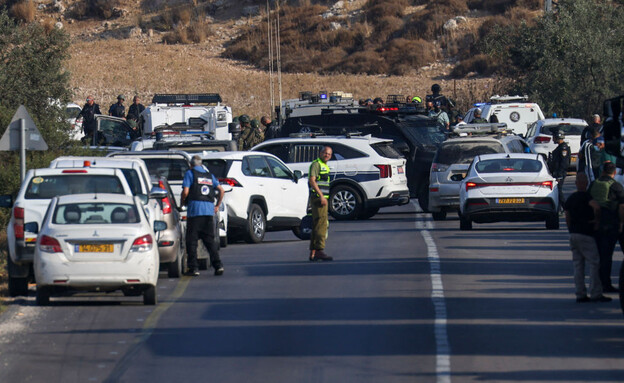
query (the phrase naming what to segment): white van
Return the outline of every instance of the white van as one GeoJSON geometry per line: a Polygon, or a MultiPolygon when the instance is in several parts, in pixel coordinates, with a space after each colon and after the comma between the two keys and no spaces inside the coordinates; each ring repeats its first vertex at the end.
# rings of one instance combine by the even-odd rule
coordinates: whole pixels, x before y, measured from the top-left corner
{"type": "Polygon", "coordinates": [[[471,123],[474,118],[474,111],[479,107],[482,111],[481,117],[490,122],[495,122],[497,121],[489,121],[494,114],[500,123],[506,123],[508,128],[512,130],[515,134],[525,136],[529,126],[538,120],[546,118],[538,104],[529,102],[527,96],[497,96],[490,97],[490,103],[476,106],[468,111],[464,117],[465,123],[471,123]]]}

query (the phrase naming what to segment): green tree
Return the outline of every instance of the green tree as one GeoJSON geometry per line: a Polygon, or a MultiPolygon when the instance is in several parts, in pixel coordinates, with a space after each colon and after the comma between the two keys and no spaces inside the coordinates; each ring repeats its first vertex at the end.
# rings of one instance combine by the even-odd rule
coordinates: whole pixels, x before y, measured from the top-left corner
{"type": "Polygon", "coordinates": [[[484,40],[484,48],[487,53],[507,61],[511,73],[518,73],[515,91],[530,95],[532,99],[538,102],[545,111],[554,112],[564,116],[588,118],[592,113],[600,112],[603,100],[620,94],[624,88],[624,67],[622,63],[624,56],[624,10],[621,5],[607,0],[560,0],[557,13],[549,13],[538,19],[536,24],[531,26],[524,24],[519,27],[506,27],[496,29],[484,40]]]}
{"type": "Polygon", "coordinates": [[[36,22],[25,24],[19,24],[8,15],[6,11],[0,11],[0,133],[4,131],[20,103],[25,105],[50,148],[58,148],[67,144],[69,127],[65,120],[63,105],[69,101],[71,95],[69,89],[69,74],[64,68],[64,64],[68,57],[69,37],[65,32],[57,28],[47,29],[36,22]]]}

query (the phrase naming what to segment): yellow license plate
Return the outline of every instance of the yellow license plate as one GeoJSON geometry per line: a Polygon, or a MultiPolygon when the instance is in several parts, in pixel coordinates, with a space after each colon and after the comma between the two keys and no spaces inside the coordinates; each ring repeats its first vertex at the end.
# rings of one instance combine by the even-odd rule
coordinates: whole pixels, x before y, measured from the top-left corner
{"type": "Polygon", "coordinates": [[[569,159],[571,159],[571,163],[573,163],[577,162],[577,157],[573,156],[569,159]]]}
{"type": "Polygon", "coordinates": [[[114,250],[114,245],[112,244],[83,244],[81,245],[76,245],[78,253],[79,252],[102,253],[112,253],[114,250]]]}
{"type": "Polygon", "coordinates": [[[496,199],[496,203],[499,204],[521,204],[525,202],[525,199],[523,198],[498,198],[500,199],[496,199]]]}

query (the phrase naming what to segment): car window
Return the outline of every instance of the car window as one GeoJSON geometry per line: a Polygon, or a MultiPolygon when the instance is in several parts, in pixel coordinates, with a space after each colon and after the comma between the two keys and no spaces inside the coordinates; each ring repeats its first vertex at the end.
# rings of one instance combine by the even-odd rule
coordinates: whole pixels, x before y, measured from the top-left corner
{"type": "Polygon", "coordinates": [[[358,158],[367,157],[367,155],[357,150],[341,144],[327,144],[326,146],[330,146],[333,151],[332,160],[337,160],[354,159],[358,158]]]}
{"type": "Polygon", "coordinates": [[[232,162],[220,159],[204,159],[202,162],[205,167],[209,169],[210,173],[211,173],[217,178],[225,178],[232,162]]]}
{"type": "Polygon", "coordinates": [[[185,159],[179,158],[143,158],[143,159],[147,166],[150,175],[158,177],[165,177],[170,181],[182,181],[186,172],[189,168],[189,164],[185,159]]]}
{"type": "Polygon", "coordinates": [[[273,175],[273,177],[283,179],[292,179],[293,176],[290,170],[284,165],[275,159],[270,157],[265,157],[268,163],[273,175]]]}
{"type": "Polygon", "coordinates": [[[403,157],[394,147],[393,143],[389,142],[383,142],[379,143],[371,144],[371,146],[375,151],[379,155],[386,158],[392,158],[394,159],[403,157]]]}
{"type": "Polygon", "coordinates": [[[479,161],[476,165],[475,168],[478,173],[497,173],[520,172],[526,172],[535,173],[540,172],[542,168],[542,164],[539,160],[514,158],[503,158],[501,159],[492,159],[479,161]]]}
{"type": "Polygon", "coordinates": [[[506,144],[509,153],[519,153],[523,152],[523,148],[522,147],[517,140],[509,140],[506,144]]]}
{"type": "Polygon", "coordinates": [[[143,193],[141,188],[141,184],[139,176],[135,169],[127,169],[121,169],[121,170],[130,188],[133,195],[138,195],[143,193]]]}
{"type": "Polygon", "coordinates": [[[59,196],[71,194],[92,193],[105,193],[124,194],[123,187],[118,177],[110,175],[94,175],[64,174],[62,175],[50,175],[33,177],[30,181],[25,193],[25,199],[50,199],[55,196],[59,196]]]}
{"type": "Polygon", "coordinates": [[[129,146],[133,139],[133,138],[128,128],[124,122],[104,119],[100,119],[99,124],[98,142],[102,145],[121,146],[129,146]]]}
{"type": "Polygon", "coordinates": [[[535,132],[537,125],[536,121],[535,123],[531,124],[531,125],[527,131],[526,136],[527,137],[531,137],[535,135],[535,132]]]}
{"type": "Polygon", "coordinates": [[[57,205],[52,218],[52,223],[57,224],[131,224],[141,222],[135,205],[116,203],[98,203],[76,203],[61,205],[57,205]]]}
{"type": "Polygon", "coordinates": [[[542,134],[553,135],[555,131],[560,130],[558,131],[563,131],[565,135],[580,135],[586,126],[581,125],[563,124],[559,125],[551,125],[542,127],[542,134]]]}
{"type": "Polygon", "coordinates": [[[472,161],[474,157],[478,155],[500,153],[504,153],[504,149],[502,143],[496,142],[476,141],[478,142],[458,142],[443,144],[438,151],[434,162],[441,164],[451,165],[454,164],[468,164],[472,161]]]}
{"type": "Polygon", "coordinates": [[[410,116],[405,118],[405,120],[400,124],[406,128],[401,130],[406,136],[410,136],[413,142],[417,142],[423,145],[438,145],[446,139],[446,135],[440,131],[437,120],[421,116],[410,116]]]}
{"type": "Polygon", "coordinates": [[[319,157],[320,153],[324,146],[323,144],[296,144],[292,146],[291,158],[289,163],[308,163],[314,160],[319,157]]]}
{"type": "Polygon", "coordinates": [[[284,162],[289,162],[289,154],[290,144],[284,143],[279,144],[267,145],[257,150],[264,152],[272,154],[279,158],[284,162]]]}
{"type": "Polygon", "coordinates": [[[272,176],[270,170],[265,160],[264,156],[248,156],[243,159],[242,169],[243,173],[248,176],[268,177],[272,176]]]}
{"type": "Polygon", "coordinates": [[[80,112],[81,111],[81,107],[67,106],[65,110],[65,112],[66,118],[71,119],[76,118],[80,112]]]}

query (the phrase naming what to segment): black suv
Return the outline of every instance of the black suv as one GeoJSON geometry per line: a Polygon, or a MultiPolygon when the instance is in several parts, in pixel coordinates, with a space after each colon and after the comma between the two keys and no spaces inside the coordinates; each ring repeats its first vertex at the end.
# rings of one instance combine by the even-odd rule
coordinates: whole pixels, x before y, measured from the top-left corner
{"type": "Polygon", "coordinates": [[[335,110],[328,108],[323,110],[321,115],[300,116],[287,118],[277,136],[282,137],[288,137],[293,134],[325,134],[329,135],[370,134],[376,137],[392,139],[395,147],[407,159],[406,170],[411,197],[417,197],[422,208],[427,212],[429,172],[434,155],[438,147],[444,140],[445,136],[441,131],[436,120],[419,114],[399,116],[390,116],[381,114],[361,108],[342,108],[335,110]]]}

